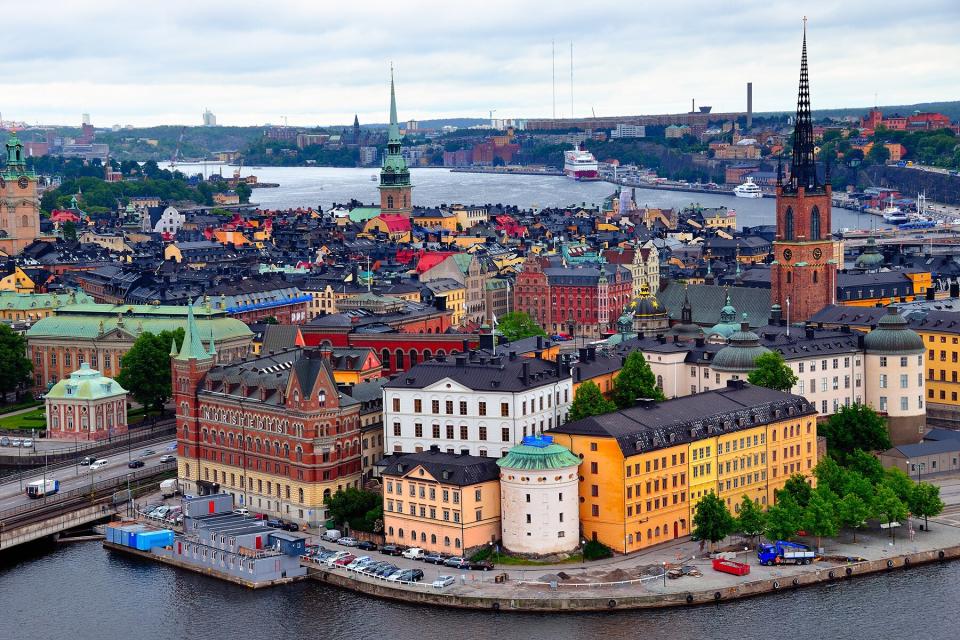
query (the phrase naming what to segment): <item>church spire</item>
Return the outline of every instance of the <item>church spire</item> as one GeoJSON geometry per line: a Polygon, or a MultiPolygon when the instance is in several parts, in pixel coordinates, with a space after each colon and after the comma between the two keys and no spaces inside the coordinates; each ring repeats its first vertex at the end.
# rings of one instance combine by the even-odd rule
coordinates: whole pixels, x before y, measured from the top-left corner
{"type": "Polygon", "coordinates": [[[398,124],[394,79],[394,72],[392,62],[391,64],[390,73],[391,77],[390,84],[390,117],[389,124],[394,125],[398,124]]]}
{"type": "Polygon", "coordinates": [[[810,99],[806,38],[806,17],[804,17],[803,36],[800,77],[797,104],[795,128],[793,139],[793,150],[789,188],[794,191],[801,187],[809,191],[822,186],[817,176],[815,157],[815,150],[810,99]]]}
{"type": "Polygon", "coordinates": [[[194,359],[206,359],[210,357],[203,345],[195,318],[192,304],[188,304],[187,323],[185,330],[184,338],[179,352],[175,359],[180,361],[184,361],[194,359]]]}

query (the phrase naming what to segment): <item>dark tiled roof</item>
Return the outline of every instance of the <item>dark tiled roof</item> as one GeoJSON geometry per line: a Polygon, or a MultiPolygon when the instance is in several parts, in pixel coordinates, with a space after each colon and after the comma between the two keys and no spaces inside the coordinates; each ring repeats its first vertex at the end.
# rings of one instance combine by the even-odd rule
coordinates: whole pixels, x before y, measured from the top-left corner
{"type": "Polygon", "coordinates": [[[485,391],[496,390],[508,392],[515,392],[550,384],[569,377],[569,370],[557,363],[535,358],[520,358],[474,356],[471,360],[465,355],[418,364],[387,383],[384,388],[401,389],[422,389],[444,379],[448,379],[476,391],[485,391]]]}
{"type": "Polygon", "coordinates": [[[887,455],[891,455],[898,451],[902,456],[908,458],[960,451],[960,439],[946,439],[944,440],[923,442],[915,444],[900,445],[884,453],[887,455]]]}
{"type": "Polygon", "coordinates": [[[770,423],[790,416],[815,415],[815,408],[802,397],[761,387],[744,384],[738,387],[732,386],[665,401],[647,406],[640,406],[564,424],[554,429],[551,433],[583,435],[615,438],[625,457],[770,423]]]}
{"type": "Polygon", "coordinates": [[[497,479],[499,475],[499,468],[496,463],[496,459],[466,455],[451,454],[434,450],[430,450],[421,453],[395,454],[384,458],[376,464],[382,468],[382,475],[390,477],[404,477],[420,465],[439,482],[458,486],[467,486],[497,479]]]}
{"type": "Polygon", "coordinates": [[[299,334],[299,327],[295,325],[283,325],[263,324],[262,353],[280,352],[287,349],[291,349],[297,346],[296,341],[299,334]]]}
{"type": "MultiPolygon", "coordinates": [[[[727,287],[716,285],[697,284],[688,286],[687,293],[692,309],[693,323],[703,326],[712,326],[720,322],[720,310],[726,303],[726,296],[729,292],[731,302],[737,312],[737,320],[741,320],[743,312],[747,314],[747,322],[753,327],[765,325],[770,315],[771,302],[769,290],[749,287],[727,287]]],[[[675,319],[681,318],[681,311],[684,300],[684,284],[673,280],[656,297],[666,307],[671,317],[675,319]]]]}

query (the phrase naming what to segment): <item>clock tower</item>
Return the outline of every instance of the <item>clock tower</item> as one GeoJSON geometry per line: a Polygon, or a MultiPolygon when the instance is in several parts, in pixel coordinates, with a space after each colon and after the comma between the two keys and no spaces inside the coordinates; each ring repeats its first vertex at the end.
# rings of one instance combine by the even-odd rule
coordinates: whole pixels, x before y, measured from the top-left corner
{"type": "Polygon", "coordinates": [[[387,149],[380,174],[380,182],[379,187],[381,203],[380,208],[381,213],[388,214],[400,214],[409,217],[412,212],[411,186],[410,174],[402,154],[402,139],[399,128],[392,67],[391,67],[390,102],[390,121],[388,131],[387,149]]]}
{"type": "Polygon", "coordinates": [[[825,306],[834,302],[836,286],[837,261],[833,253],[834,245],[831,236],[831,187],[829,183],[829,166],[824,180],[817,175],[809,90],[806,42],[806,18],[804,28],[800,78],[790,177],[784,182],[782,175],[782,166],[778,165],[776,196],[776,235],[774,243],[774,261],[771,266],[771,303],[781,305],[790,323],[807,320],[825,306]]]}
{"type": "Polygon", "coordinates": [[[0,252],[12,256],[19,253],[40,235],[39,212],[39,203],[37,191],[37,175],[27,169],[22,144],[15,132],[12,132],[6,144],[6,166],[0,173],[0,228],[4,233],[0,240],[0,252]]]}

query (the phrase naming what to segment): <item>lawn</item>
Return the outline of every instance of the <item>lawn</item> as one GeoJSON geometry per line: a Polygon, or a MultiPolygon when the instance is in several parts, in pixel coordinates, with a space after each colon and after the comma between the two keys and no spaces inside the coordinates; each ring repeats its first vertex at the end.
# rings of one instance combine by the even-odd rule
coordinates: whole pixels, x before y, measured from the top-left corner
{"type": "Polygon", "coordinates": [[[527,566],[541,566],[561,564],[578,564],[583,562],[582,554],[578,552],[573,554],[567,559],[560,561],[539,561],[519,556],[515,556],[502,552],[498,554],[494,553],[490,547],[486,547],[472,555],[470,559],[474,561],[488,560],[498,565],[527,566]]]}
{"type": "Polygon", "coordinates": [[[15,403],[0,405],[0,415],[36,406],[43,406],[43,401],[39,401],[31,398],[15,403]]]}
{"type": "Polygon", "coordinates": [[[15,415],[0,418],[0,429],[14,430],[15,429],[29,429],[42,430],[46,428],[45,415],[45,407],[40,407],[35,410],[15,415]]]}

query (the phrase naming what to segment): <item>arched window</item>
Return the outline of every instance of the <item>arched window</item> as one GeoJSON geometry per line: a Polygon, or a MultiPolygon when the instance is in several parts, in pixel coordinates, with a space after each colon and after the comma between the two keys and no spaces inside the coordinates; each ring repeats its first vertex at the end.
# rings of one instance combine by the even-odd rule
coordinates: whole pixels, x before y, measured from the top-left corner
{"type": "Polygon", "coordinates": [[[444,539],[444,546],[449,547],[450,545],[450,540],[449,536],[445,536],[444,539]]]}
{"type": "Polygon", "coordinates": [[[399,530],[398,528],[398,537],[401,539],[405,538],[404,537],[404,531],[401,527],[399,530]]]}
{"type": "Polygon", "coordinates": [[[416,365],[417,363],[417,354],[416,350],[412,349],[409,352],[409,365],[412,367],[416,365]]]}
{"type": "Polygon", "coordinates": [[[297,446],[295,451],[296,455],[296,461],[298,462],[302,462],[303,456],[303,451],[301,447],[297,446]]]}
{"type": "Polygon", "coordinates": [[[784,219],[783,240],[794,240],[794,216],[792,208],[788,206],[786,210],[784,219]]]}
{"type": "Polygon", "coordinates": [[[431,544],[434,544],[434,546],[437,542],[437,538],[436,534],[431,534],[430,540],[431,544]]]}
{"type": "Polygon", "coordinates": [[[394,529],[391,525],[391,527],[389,527],[389,535],[392,536],[394,535],[394,529]]]}
{"type": "Polygon", "coordinates": [[[821,236],[821,218],[819,209],[816,205],[811,209],[810,232],[811,239],[818,240],[821,236]]]}
{"type": "MultiPolygon", "coordinates": [[[[390,209],[394,208],[394,199],[392,195],[388,195],[387,198],[387,208],[390,209]]],[[[401,538],[402,536],[402,529],[401,531],[401,538]]]]}
{"type": "Polygon", "coordinates": [[[818,281],[818,272],[814,271],[813,274],[813,283],[817,283],[818,281]]]}
{"type": "Polygon", "coordinates": [[[657,379],[657,387],[662,390],[663,388],[663,376],[658,374],[657,379]]]}
{"type": "Polygon", "coordinates": [[[461,542],[459,538],[455,538],[455,548],[459,549],[460,547],[461,549],[461,542]]]}
{"type": "Polygon", "coordinates": [[[431,359],[432,355],[432,354],[431,350],[427,349],[426,348],[423,352],[423,357],[424,361],[427,361],[431,359]]]}
{"type": "Polygon", "coordinates": [[[792,272],[788,271],[786,274],[786,281],[788,284],[792,283],[792,272]]]}
{"type": "Polygon", "coordinates": [[[303,502],[304,504],[304,489],[299,487],[298,492],[298,502],[302,504],[303,502]]]}
{"type": "Polygon", "coordinates": [[[426,541],[426,534],[423,532],[421,532],[420,536],[421,542],[425,543],[426,541]]]}
{"type": "Polygon", "coordinates": [[[23,215],[21,221],[21,227],[25,227],[29,226],[28,219],[27,215],[23,215]]]}
{"type": "Polygon", "coordinates": [[[390,360],[390,353],[388,349],[384,348],[381,352],[381,356],[382,366],[387,369],[391,369],[390,360]]]}
{"type": "Polygon", "coordinates": [[[396,359],[396,369],[399,370],[404,368],[404,354],[402,349],[397,349],[395,353],[396,359]]]}

